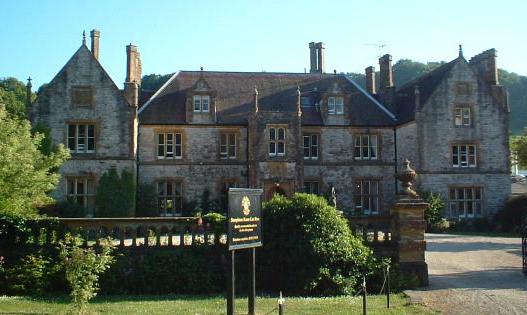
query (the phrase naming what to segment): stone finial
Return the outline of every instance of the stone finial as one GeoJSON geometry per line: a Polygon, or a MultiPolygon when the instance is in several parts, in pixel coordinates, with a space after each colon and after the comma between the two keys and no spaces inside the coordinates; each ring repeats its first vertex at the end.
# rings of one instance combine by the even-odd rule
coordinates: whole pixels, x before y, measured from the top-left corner
{"type": "Polygon", "coordinates": [[[32,82],[31,84],[32,78],[30,77],[27,78],[27,83],[26,87],[31,88],[32,86],[32,82]]]}
{"type": "Polygon", "coordinates": [[[461,43],[459,46],[459,56],[460,58],[463,57],[463,51],[461,43]]]}
{"type": "Polygon", "coordinates": [[[301,103],[301,91],[299,86],[297,86],[297,113],[300,118],[302,114],[301,103]]]}
{"type": "Polygon", "coordinates": [[[337,205],[337,198],[336,191],[334,186],[332,186],[331,189],[331,200],[333,204],[333,205],[336,209],[337,205]]]}
{"type": "Polygon", "coordinates": [[[86,34],[84,30],[83,29],[82,38],[82,45],[86,46],[86,34]]]}
{"type": "Polygon", "coordinates": [[[394,176],[400,181],[403,188],[402,194],[408,196],[412,198],[417,198],[420,196],[410,187],[412,187],[412,183],[415,179],[417,175],[417,173],[411,168],[410,167],[410,162],[407,158],[404,163],[404,168],[394,176]]]}

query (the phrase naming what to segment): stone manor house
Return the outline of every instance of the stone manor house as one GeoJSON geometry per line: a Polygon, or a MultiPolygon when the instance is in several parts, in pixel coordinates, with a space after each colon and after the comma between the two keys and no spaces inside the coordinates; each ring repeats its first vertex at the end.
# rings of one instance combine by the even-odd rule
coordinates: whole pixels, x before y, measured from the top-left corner
{"type": "Polygon", "coordinates": [[[263,188],[266,200],[278,193],[289,195],[301,191],[325,195],[335,190],[339,209],[357,214],[372,215],[387,213],[395,198],[396,186],[394,175],[407,158],[418,173],[417,190],[441,193],[447,203],[445,214],[450,217],[469,218],[493,215],[511,194],[508,139],[509,108],[506,90],[498,81],[495,49],[490,49],[466,61],[461,50],[455,59],[400,87],[394,85],[391,55],[384,55],[379,60],[380,71],[377,83],[374,67],[366,67],[366,89],[361,87],[346,75],[324,72],[324,44],[310,43],[310,73],[237,72],[217,71],[177,71],[154,95],[141,91],[141,62],[137,46],[126,46],[127,62],[126,79],[122,90],[113,82],[99,61],[100,31],[92,30],[90,51],[84,38],[82,45],[32,104],[30,116],[33,123],[43,123],[50,128],[53,141],[69,148],[72,158],[61,167],[62,180],[54,194],[60,199],[70,199],[84,206],[88,216],[95,212],[94,198],[99,177],[110,168],[133,170],[139,183],[151,183],[157,188],[159,216],[180,216],[188,201],[198,200],[205,190],[225,206],[229,187],[263,188]]]}

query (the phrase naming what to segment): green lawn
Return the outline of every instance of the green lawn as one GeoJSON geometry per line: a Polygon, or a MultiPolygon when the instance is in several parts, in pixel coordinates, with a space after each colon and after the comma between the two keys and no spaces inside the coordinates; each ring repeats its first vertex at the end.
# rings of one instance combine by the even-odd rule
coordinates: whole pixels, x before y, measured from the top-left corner
{"type": "MultiPolygon", "coordinates": [[[[208,297],[204,296],[102,296],[96,298],[89,306],[90,314],[192,314],[226,314],[226,303],[223,297],[219,296],[208,297]]],[[[302,298],[286,298],[286,314],[347,314],[362,314],[362,302],[361,297],[302,298]]],[[[41,298],[15,297],[5,297],[0,297],[0,314],[66,314],[70,309],[69,300],[67,296],[41,298]]],[[[402,294],[391,295],[391,309],[385,309],[385,296],[374,296],[368,297],[368,314],[437,314],[421,306],[409,304],[409,299],[402,294]]],[[[277,308],[277,298],[263,297],[258,297],[256,303],[256,314],[278,314],[277,308]]],[[[247,314],[247,299],[239,298],[236,302],[236,314],[247,314]]]]}

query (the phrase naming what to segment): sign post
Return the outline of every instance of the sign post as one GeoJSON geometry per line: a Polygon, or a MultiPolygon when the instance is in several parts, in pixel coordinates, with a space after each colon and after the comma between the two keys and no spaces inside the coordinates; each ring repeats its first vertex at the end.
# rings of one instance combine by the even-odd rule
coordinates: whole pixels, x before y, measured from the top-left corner
{"type": "Polygon", "coordinates": [[[263,189],[229,188],[228,231],[227,235],[228,243],[228,250],[231,251],[231,269],[229,273],[229,280],[227,302],[227,315],[234,315],[235,311],[235,251],[243,249],[251,249],[250,269],[250,277],[248,304],[248,315],[255,315],[255,282],[256,277],[255,273],[256,257],[255,251],[257,247],[263,246],[262,238],[261,219],[261,197],[263,189]]]}

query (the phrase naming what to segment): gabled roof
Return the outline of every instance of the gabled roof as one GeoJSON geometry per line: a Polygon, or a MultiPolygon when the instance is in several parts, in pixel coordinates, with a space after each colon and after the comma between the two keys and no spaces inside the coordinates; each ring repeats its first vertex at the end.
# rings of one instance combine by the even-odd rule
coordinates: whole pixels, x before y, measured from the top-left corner
{"type": "Polygon", "coordinates": [[[397,111],[397,116],[402,124],[414,120],[415,116],[415,106],[416,102],[415,97],[415,90],[417,85],[419,92],[419,101],[420,105],[425,104],[436,89],[454,66],[454,65],[463,60],[463,57],[459,57],[451,61],[440,66],[432,71],[425,74],[401,86],[396,92],[396,99],[395,99],[397,111]]]}
{"type": "MultiPolygon", "coordinates": [[[[115,83],[97,59],[93,55],[86,45],[82,44],[79,48],[66,63],[43,90],[43,93],[46,93],[46,91],[51,89],[55,82],[61,78],[68,68],[70,68],[73,64],[78,62],[83,59],[88,58],[89,62],[93,63],[99,70],[102,74],[104,78],[112,85],[115,90],[129,106],[131,106],[128,101],[124,96],[122,92],[115,83]]],[[[35,103],[38,103],[38,97],[35,101],[35,103]]]]}
{"type": "MultiPolygon", "coordinates": [[[[140,124],[185,124],[185,116],[186,112],[185,103],[188,92],[192,91],[195,83],[201,80],[207,83],[208,87],[215,93],[216,115],[218,124],[234,124],[245,125],[254,105],[254,87],[258,89],[258,106],[260,111],[296,112],[297,94],[298,87],[303,95],[330,91],[336,83],[344,92],[353,95],[350,110],[351,125],[390,126],[396,122],[395,116],[344,75],[324,74],[289,73],[245,72],[180,71],[173,76],[153,97],[140,108],[139,113],[140,124]]],[[[319,111],[314,107],[302,107],[302,123],[306,125],[322,125],[323,121],[319,111]]]]}

